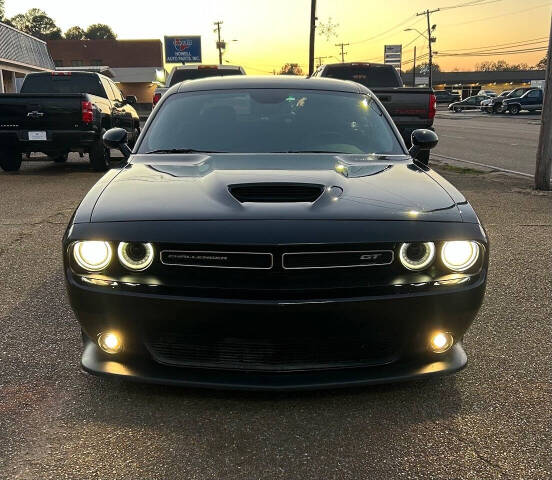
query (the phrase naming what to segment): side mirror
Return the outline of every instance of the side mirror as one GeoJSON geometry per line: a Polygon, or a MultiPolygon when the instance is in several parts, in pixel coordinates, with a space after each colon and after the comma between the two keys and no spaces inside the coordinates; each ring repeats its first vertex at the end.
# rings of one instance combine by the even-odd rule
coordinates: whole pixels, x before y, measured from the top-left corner
{"type": "Polygon", "coordinates": [[[127,143],[128,141],[128,134],[126,130],[121,128],[112,128],[103,135],[103,139],[104,145],[108,148],[120,150],[126,160],[131,156],[131,150],[127,143]]]}
{"type": "Polygon", "coordinates": [[[428,157],[429,159],[428,151],[435,147],[438,142],[438,136],[432,130],[424,129],[417,129],[412,132],[411,139],[412,146],[409,151],[410,155],[415,159],[420,161],[426,165],[428,164],[428,157]]]}
{"type": "Polygon", "coordinates": [[[133,95],[129,95],[125,97],[125,103],[126,103],[133,106],[137,104],[137,97],[133,95]]]}

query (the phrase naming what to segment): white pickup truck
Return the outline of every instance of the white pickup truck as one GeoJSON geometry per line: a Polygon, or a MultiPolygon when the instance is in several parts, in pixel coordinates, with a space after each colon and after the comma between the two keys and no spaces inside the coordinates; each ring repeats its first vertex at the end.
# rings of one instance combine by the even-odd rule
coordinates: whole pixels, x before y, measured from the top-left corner
{"type": "Polygon", "coordinates": [[[185,65],[174,68],[168,78],[164,87],[157,87],[154,93],[153,100],[153,106],[154,108],[162,96],[169,88],[177,83],[187,80],[218,76],[241,75],[246,75],[245,71],[242,66],[228,65],[201,65],[185,65]]]}

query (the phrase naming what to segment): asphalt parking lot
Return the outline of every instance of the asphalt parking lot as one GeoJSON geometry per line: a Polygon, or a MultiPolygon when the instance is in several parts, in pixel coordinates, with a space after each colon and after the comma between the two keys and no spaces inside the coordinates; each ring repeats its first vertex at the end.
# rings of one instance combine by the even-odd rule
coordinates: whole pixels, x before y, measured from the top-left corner
{"type": "Polygon", "coordinates": [[[530,175],[534,174],[536,153],[540,128],[540,113],[522,112],[516,116],[505,114],[490,115],[479,111],[466,111],[459,113],[449,112],[440,104],[434,125],[439,137],[439,143],[433,153],[435,157],[445,160],[460,159],[466,166],[473,162],[530,175]],[[473,148],[467,149],[467,145],[473,145],[473,148]]]}
{"type": "MultiPolygon", "coordinates": [[[[551,435],[552,411],[550,407],[552,354],[550,313],[552,306],[552,195],[532,192],[530,180],[442,165],[440,171],[463,191],[476,208],[490,234],[492,249],[488,294],[479,316],[464,342],[470,360],[467,369],[455,376],[435,380],[348,390],[277,394],[221,392],[126,383],[87,376],[79,370],[80,334],[65,296],[60,250],[62,233],[77,203],[100,175],[89,171],[86,161],[77,159],[64,165],[45,161],[27,162],[18,174],[0,174],[0,478],[13,479],[383,479],[455,479],[470,480],[511,479],[543,480],[552,478],[551,435]]],[[[467,156],[465,138],[460,149],[445,140],[438,150],[467,156]]],[[[437,125],[442,137],[449,127],[440,118],[437,125]]]]}

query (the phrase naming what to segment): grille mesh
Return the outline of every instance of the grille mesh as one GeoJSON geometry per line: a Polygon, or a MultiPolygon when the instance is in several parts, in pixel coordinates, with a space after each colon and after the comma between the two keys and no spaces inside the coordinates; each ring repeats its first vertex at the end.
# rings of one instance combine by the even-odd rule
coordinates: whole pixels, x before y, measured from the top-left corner
{"type": "Polygon", "coordinates": [[[148,346],[153,357],[160,363],[179,366],[227,369],[278,371],[305,370],[354,367],[390,363],[394,358],[394,347],[384,337],[360,343],[356,340],[339,338],[281,339],[267,339],[217,338],[209,339],[179,335],[164,335],[151,340],[148,346]]]}

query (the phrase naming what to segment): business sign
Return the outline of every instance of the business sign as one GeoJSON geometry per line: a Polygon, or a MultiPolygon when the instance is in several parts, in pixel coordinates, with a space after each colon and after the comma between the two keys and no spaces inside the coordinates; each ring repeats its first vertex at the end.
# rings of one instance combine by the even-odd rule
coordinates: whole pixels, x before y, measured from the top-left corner
{"type": "Polygon", "coordinates": [[[402,57],[402,45],[384,45],[384,64],[388,64],[400,69],[401,65],[402,57]]]}
{"type": "Polygon", "coordinates": [[[191,36],[167,37],[164,38],[165,52],[165,63],[181,63],[202,62],[201,51],[201,36],[191,36]]]}

